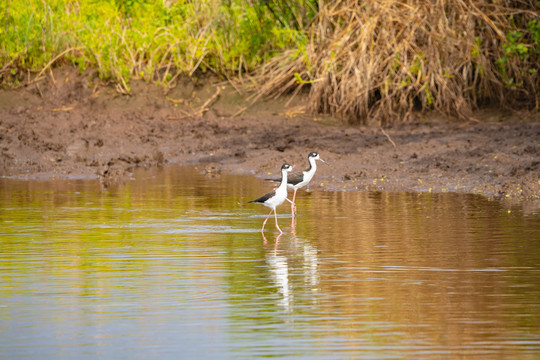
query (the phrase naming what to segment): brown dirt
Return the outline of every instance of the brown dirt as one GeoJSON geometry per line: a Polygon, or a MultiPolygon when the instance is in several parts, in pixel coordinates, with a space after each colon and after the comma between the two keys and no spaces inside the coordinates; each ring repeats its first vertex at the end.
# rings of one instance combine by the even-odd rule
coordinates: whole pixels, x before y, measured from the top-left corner
{"type": "Polygon", "coordinates": [[[435,115],[420,117],[413,123],[398,124],[385,129],[390,139],[377,127],[346,126],[328,117],[315,117],[305,114],[301,97],[251,104],[230,86],[211,84],[208,79],[188,80],[166,94],[162,88],[135,82],[132,86],[133,96],[121,95],[114,90],[100,85],[93,86],[89,75],[79,75],[74,69],[67,67],[53,71],[47,79],[15,90],[0,90],[0,176],[29,179],[74,178],[97,178],[106,186],[127,179],[130,167],[160,165],[170,163],[202,163],[209,174],[224,172],[250,172],[258,176],[278,175],[278,169],[285,160],[296,166],[295,170],[303,169],[307,164],[306,156],[311,151],[318,151],[331,167],[321,166],[312,186],[328,190],[377,190],[481,193],[489,197],[539,201],[540,197],[540,118],[538,112],[517,114],[486,110],[475,114],[478,120],[465,123],[435,115]]]}

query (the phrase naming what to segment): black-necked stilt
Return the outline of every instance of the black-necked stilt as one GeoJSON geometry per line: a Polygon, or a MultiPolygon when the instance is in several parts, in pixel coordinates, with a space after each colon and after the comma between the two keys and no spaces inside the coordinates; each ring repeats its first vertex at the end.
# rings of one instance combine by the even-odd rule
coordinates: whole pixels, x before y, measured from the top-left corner
{"type": "Polygon", "coordinates": [[[292,171],[292,166],[286,163],[281,166],[281,183],[277,188],[270,192],[257,199],[248,202],[251,203],[259,203],[264,205],[272,209],[263,223],[262,227],[261,232],[263,232],[267,221],[273,211],[275,215],[275,220],[277,229],[282,233],[284,232],[279,228],[277,220],[277,216],[276,207],[282,204],[287,198],[287,173],[292,171]]]}
{"type": "MultiPolygon", "coordinates": [[[[288,178],[287,183],[288,188],[294,190],[293,198],[291,202],[291,209],[293,213],[293,217],[296,211],[295,198],[297,190],[307,185],[312,179],[317,169],[316,160],[319,160],[328,165],[320,156],[317,152],[310,152],[308,155],[308,160],[310,165],[309,168],[301,173],[295,173],[291,174],[288,178]]],[[[280,180],[272,179],[265,179],[276,182],[280,180]]]]}

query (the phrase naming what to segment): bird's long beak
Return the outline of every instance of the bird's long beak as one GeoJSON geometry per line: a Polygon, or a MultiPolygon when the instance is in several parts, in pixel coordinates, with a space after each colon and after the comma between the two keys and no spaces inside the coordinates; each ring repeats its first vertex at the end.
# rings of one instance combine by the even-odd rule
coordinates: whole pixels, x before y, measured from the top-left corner
{"type": "Polygon", "coordinates": [[[329,166],[331,165],[322,159],[320,157],[319,160],[329,166]]]}

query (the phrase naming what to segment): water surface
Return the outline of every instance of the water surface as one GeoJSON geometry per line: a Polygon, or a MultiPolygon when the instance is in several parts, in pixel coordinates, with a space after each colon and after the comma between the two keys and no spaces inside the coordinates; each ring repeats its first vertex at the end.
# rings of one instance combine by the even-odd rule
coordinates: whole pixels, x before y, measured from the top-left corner
{"type": "Polygon", "coordinates": [[[298,217],[294,225],[287,205],[278,208],[280,226],[286,233],[278,237],[273,221],[269,221],[264,237],[259,230],[269,209],[248,202],[269,190],[272,186],[246,174],[206,176],[191,168],[168,168],[136,171],[135,180],[120,188],[104,191],[93,181],[20,181],[0,178],[0,358],[230,359],[279,358],[308,359],[537,359],[540,353],[540,217],[473,195],[302,191],[297,195],[298,217]]]}

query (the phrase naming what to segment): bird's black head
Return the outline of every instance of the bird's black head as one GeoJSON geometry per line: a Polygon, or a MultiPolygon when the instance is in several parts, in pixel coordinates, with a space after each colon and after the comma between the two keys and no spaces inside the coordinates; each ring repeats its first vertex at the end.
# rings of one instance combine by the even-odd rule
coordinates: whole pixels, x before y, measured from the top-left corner
{"type": "Polygon", "coordinates": [[[328,165],[328,163],[325,163],[327,162],[323,160],[317,152],[312,152],[308,154],[308,159],[310,162],[311,164],[311,161],[319,160],[324,163],[328,165]]]}
{"type": "Polygon", "coordinates": [[[292,171],[292,166],[290,164],[286,163],[282,165],[281,169],[282,171],[286,171],[288,172],[292,171]]]}

